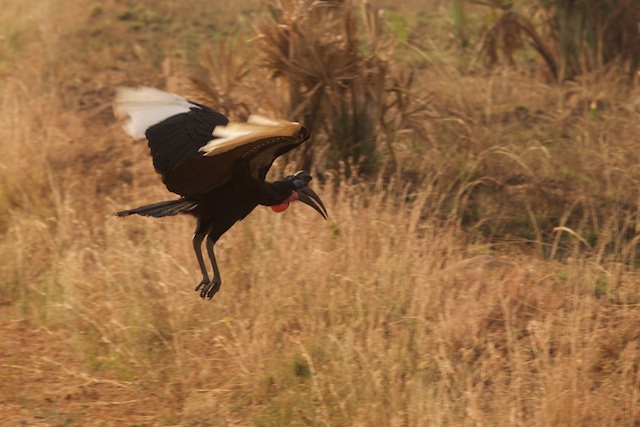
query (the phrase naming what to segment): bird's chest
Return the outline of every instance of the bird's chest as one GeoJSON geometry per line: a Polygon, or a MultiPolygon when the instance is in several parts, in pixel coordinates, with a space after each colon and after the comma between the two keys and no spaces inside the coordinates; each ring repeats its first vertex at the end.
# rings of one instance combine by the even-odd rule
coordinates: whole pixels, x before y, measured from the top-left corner
{"type": "Polygon", "coordinates": [[[229,183],[211,192],[199,197],[199,215],[202,219],[222,224],[228,224],[229,226],[245,217],[257,206],[260,195],[259,189],[251,185],[240,186],[233,183],[229,183]]]}

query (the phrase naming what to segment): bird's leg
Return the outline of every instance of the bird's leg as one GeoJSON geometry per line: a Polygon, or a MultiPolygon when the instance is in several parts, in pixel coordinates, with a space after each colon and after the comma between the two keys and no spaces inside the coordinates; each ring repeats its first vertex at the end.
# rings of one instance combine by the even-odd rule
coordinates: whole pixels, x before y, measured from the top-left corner
{"type": "Polygon", "coordinates": [[[195,291],[199,291],[201,287],[209,285],[210,282],[206,266],[203,258],[202,249],[202,243],[206,235],[206,231],[201,230],[199,226],[193,237],[193,246],[196,256],[199,265],[203,276],[202,280],[195,289],[195,291]]]}
{"type": "Polygon", "coordinates": [[[210,236],[207,237],[206,245],[207,251],[212,265],[214,277],[212,282],[205,284],[201,291],[200,295],[203,299],[205,298],[211,299],[220,289],[221,283],[221,279],[219,271],[215,257],[214,250],[215,239],[210,236]]]}

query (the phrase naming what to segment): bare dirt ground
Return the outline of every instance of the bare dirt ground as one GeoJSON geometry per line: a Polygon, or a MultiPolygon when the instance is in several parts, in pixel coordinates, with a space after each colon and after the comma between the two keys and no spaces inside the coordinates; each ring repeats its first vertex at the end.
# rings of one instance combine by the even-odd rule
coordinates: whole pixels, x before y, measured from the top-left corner
{"type": "Polygon", "coordinates": [[[0,421],[1,426],[12,426],[149,426],[158,424],[158,410],[164,406],[157,396],[140,395],[130,383],[124,383],[106,374],[91,373],[85,363],[75,358],[65,342],[54,332],[47,331],[21,320],[8,320],[0,308],[0,421]]]}

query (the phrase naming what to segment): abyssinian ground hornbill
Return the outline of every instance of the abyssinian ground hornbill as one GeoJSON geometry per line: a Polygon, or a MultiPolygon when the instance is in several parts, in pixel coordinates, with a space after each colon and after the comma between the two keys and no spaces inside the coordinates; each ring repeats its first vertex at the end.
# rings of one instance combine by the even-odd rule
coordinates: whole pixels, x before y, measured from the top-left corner
{"type": "Polygon", "coordinates": [[[322,201],[308,185],[312,178],[308,172],[301,171],[274,182],[266,182],[265,177],[275,159],[303,143],[309,138],[309,131],[298,123],[272,120],[258,116],[251,116],[247,123],[232,123],[223,115],[205,106],[167,92],[147,87],[131,88],[122,87],[117,90],[114,110],[117,117],[127,119],[124,130],[135,139],[147,138],[155,169],[161,176],[168,190],[182,196],[176,200],[164,201],[116,213],[120,217],[135,214],[144,216],[161,217],[187,213],[198,219],[193,239],[193,247],[203,276],[196,288],[202,298],[211,298],[220,290],[221,278],[214,254],[214,246],[217,240],[238,221],[244,218],[258,205],[270,206],[276,212],[284,211],[292,201],[299,200],[312,207],[326,219],[327,213],[322,201]],[[213,269],[213,280],[209,278],[202,251],[202,244],[205,239],[207,252],[213,269]]]}

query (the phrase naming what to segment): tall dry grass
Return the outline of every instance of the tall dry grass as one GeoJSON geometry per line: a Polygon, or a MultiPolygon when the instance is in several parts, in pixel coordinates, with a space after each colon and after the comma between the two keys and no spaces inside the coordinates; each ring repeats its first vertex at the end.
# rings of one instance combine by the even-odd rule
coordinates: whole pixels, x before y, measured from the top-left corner
{"type": "MultiPolygon", "coordinates": [[[[326,202],[331,218],[323,223],[313,211],[298,205],[279,216],[261,207],[227,233],[216,247],[225,284],[214,300],[202,302],[192,290],[198,280],[189,238],[193,225],[189,218],[115,218],[112,212],[130,205],[167,197],[152,169],[144,144],[130,143],[109,116],[109,100],[87,94],[80,84],[81,95],[63,94],[68,103],[59,102],[66,69],[93,71],[79,64],[49,68],[50,78],[44,78],[43,50],[65,49],[45,33],[33,37],[41,43],[17,55],[20,65],[0,87],[3,113],[0,117],[0,231],[2,317],[24,319],[43,330],[56,330],[83,365],[66,367],[84,378],[116,377],[120,386],[161,402],[153,422],[162,425],[323,425],[416,426],[473,425],[574,426],[634,425],[640,422],[638,403],[640,346],[638,273],[631,263],[577,247],[564,257],[546,257],[515,244],[495,244],[466,230],[459,214],[474,204],[471,191],[482,176],[508,181],[510,168],[531,172],[527,185],[540,185],[570,157],[559,151],[534,169],[538,157],[527,156],[536,138],[494,149],[516,126],[496,113],[523,99],[531,105],[546,102],[541,89],[505,83],[496,77],[470,77],[437,70],[427,75],[443,118],[431,124],[452,148],[448,153],[441,146],[417,147],[398,141],[429,169],[409,182],[402,175],[361,178],[336,171],[314,187],[326,202]],[[468,191],[443,185],[455,164],[462,164],[468,191]],[[78,100],[92,100],[87,109],[78,100]]],[[[584,155],[572,154],[588,165],[578,170],[595,180],[609,173],[614,209],[625,196],[617,177],[635,177],[624,164],[630,130],[623,127],[618,139],[593,141],[586,120],[571,122],[584,132],[584,155]],[[586,160],[603,158],[600,169],[586,160]]],[[[622,240],[616,209],[602,210],[597,237],[622,240]]],[[[534,211],[547,200],[528,187],[516,202],[534,211]]],[[[125,78],[126,68],[95,74],[96,87],[125,78]]],[[[560,122],[566,109],[547,109],[548,120],[560,122]]],[[[555,222],[585,239],[576,227],[555,222]]],[[[477,223],[498,220],[486,213],[477,223]]],[[[543,125],[533,125],[528,132],[543,132],[543,125]]]]}

